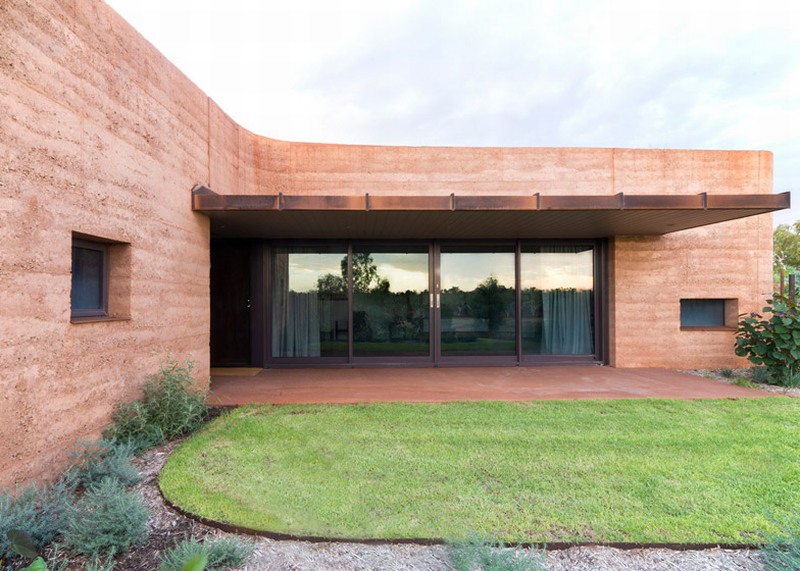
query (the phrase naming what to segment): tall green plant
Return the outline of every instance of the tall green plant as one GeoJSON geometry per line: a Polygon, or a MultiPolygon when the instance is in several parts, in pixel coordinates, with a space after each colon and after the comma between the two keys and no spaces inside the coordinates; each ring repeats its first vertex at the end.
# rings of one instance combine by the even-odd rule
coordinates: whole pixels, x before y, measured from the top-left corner
{"type": "Polygon", "coordinates": [[[764,366],[769,372],[774,383],[786,386],[795,384],[800,376],[800,313],[797,301],[782,295],[777,295],[761,310],[772,315],[766,317],[754,312],[740,316],[736,337],[735,348],[736,355],[748,358],[751,363],[764,366]]]}
{"type": "Polygon", "coordinates": [[[159,444],[164,441],[176,438],[195,429],[201,422],[207,411],[205,403],[205,389],[198,387],[193,375],[194,363],[189,360],[180,362],[168,354],[162,361],[158,372],[147,377],[142,389],[142,398],[137,401],[117,404],[112,415],[112,424],[104,433],[105,437],[118,442],[132,442],[140,450],[159,444]]]}

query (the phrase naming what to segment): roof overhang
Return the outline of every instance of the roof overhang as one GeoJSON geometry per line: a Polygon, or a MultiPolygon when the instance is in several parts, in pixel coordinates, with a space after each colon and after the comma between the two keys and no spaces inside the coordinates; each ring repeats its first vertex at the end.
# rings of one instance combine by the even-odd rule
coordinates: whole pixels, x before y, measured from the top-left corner
{"type": "Polygon", "coordinates": [[[696,195],[597,195],[461,196],[457,195],[417,196],[364,196],[272,195],[220,195],[199,184],[192,190],[192,208],[210,217],[212,234],[218,237],[304,239],[470,239],[597,238],[618,235],[660,235],[780,210],[790,207],[790,193],[772,194],[720,195],[703,193],[696,195]]]}

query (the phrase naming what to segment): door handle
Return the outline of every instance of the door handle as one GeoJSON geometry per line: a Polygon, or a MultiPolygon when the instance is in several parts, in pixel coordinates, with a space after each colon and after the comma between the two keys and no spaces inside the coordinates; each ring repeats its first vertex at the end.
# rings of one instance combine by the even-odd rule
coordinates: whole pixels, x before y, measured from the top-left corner
{"type": "Polygon", "coordinates": [[[436,309],[440,309],[440,293],[436,293],[435,296],[435,303],[436,309]]]}
{"type": "Polygon", "coordinates": [[[429,299],[430,309],[434,309],[434,294],[432,293],[429,294],[429,299]]]}

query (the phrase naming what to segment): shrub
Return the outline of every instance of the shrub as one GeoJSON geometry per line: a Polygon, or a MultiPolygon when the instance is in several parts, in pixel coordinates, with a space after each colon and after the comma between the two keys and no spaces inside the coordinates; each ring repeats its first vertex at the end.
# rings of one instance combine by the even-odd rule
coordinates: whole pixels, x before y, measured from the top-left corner
{"type": "Polygon", "coordinates": [[[734,372],[732,369],[728,368],[724,368],[720,370],[720,372],[721,376],[728,379],[732,378],[734,376],[734,372]]]}
{"type": "Polygon", "coordinates": [[[785,386],[799,381],[798,376],[800,365],[800,315],[797,302],[779,295],[773,300],[768,300],[769,305],[761,311],[772,313],[770,317],[766,318],[757,313],[745,314],[741,317],[736,335],[735,352],[738,356],[747,357],[750,362],[757,365],[762,365],[767,369],[775,383],[785,386]]]}
{"type": "Polygon", "coordinates": [[[132,442],[139,451],[148,448],[167,440],[171,440],[195,429],[201,422],[207,411],[205,404],[205,391],[195,386],[195,380],[192,376],[194,363],[188,360],[182,363],[168,355],[162,361],[158,372],[149,376],[143,386],[141,400],[134,402],[117,404],[112,415],[112,424],[104,434],[108,438],[118,442],[132,442]]]}
{"type": "Polygon", "coordinates": [[[771,376],[769,372],[765,367],[761,366],[762,367],[755,367],[751,368],[751,378],[754,383],[767,384],[774,384],[774,381],[771,380],[771,376]]]}
{"type": "Polygon", "coordinates": [[[544,571],[546,567],[546,558],[544,550],[533,548],[527,549],[517,546],[509,546],[501,542],[496,542],[473,534],[468,539],[450,544],[449,548],[451,559],[456,571],[544,571]]]}
{"type": "Polygon", "coordinates": [[[136,448],[131,442],[116,442],[104,439],[93,442],[80,442],[77,451],[70,455],[74,464],[66,476],[79,487],[86,488],[99,483],[105,478],[112,478],[127,486],[133,485],[141,480],[138,470],[130,463],[136,448]]]}
{"type": "Polygon", "coordinates": [[[0,493],[0,556],[9,552],[11,544],[8,536],[9,532],[20,532],[28,538],[35,549],[39,550],[51,542],[66,526],[66,516],[71,505],[73,489],[66,480],[62,479],[54,483],[41,486],[28,486],[16,497],[12,497],[9,492],[0,493]]]}
{"type": "Polygon", "coordinates": [[[159,427],[151,424],[148,419],[147,407],[139,401],[121,402],[116,404],[112,413],[112,423],[103,433],[104,437],[115,442],[121,442],[130,444],[136,452],[143,451],[163,443],[165,439],[163,432],[159,427]]]}
{"type": "Polygon", "coordinates": [[[774,522],[780,531],[778,534],[774,534],[768,537],[766,543],[762,549],[764,563],[766,571],[797,571],[800,567],[800,514],[794,513],[786,522],[774,522]]]}
{"type": "Polygon", "coordinates": [[[96,558],[102,556],[111,558],[113,554],[128,551],[133,545],[143,542],[147,535],[147,521],[149,513],[140,495],[126,490],[122,484],[111,478],[106,478],[99,483],[91,486],[70,511],[64,538],[73,551],[96,558]]]}
{"type": "Polygon", "coordinates": [[[101,558],[97,557],[89,561],[85,566],[84,571],[112,571],[115,566],[114,558],[110,556],[104,560],[101,558]]]}
{"type": "Polygon", "coordinates": [[[208,540],[200,542],[193,538],[185,538],[179,542],[171,549],[163,553],[161,557],[162,562],[158,571],[181,571],[187,563],[199,556],[206,558],[207,570],[212,571],[232,567],[238,567],[244,564],[245,560],[252,554],[253,548],[252,544],[229,537],[224,537],[217,540],[208,540]]]}
{"type": "Polygon", "coordinates": [[[732,380],[732,384],[746,388],[752,388],[756,389],[760,387],[759,386],[746,377],[737,377],[732,380]]]}

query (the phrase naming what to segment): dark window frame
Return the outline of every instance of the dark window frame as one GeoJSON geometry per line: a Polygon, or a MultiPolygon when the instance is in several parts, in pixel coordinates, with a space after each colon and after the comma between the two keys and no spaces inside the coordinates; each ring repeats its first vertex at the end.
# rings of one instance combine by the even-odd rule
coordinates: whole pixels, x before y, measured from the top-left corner
{"type": "Polygon", "coordinates": [[[71,318],[76,319],[87,318],[108,317],[109,285],[109,259],[108,244],[85,239],[73,238],[71,251],[72,253],[72,278],[70,296],[70,300],[71,318]],[[74,304],[75,275],[74,272],[74,256],[76,248],[102,252],[100,277],[101,283],[101,303],[99,308],[91,308],[75,309],[74,304]]]}
{"type": "MultiPolygon", "coordinates": [[[[545,364],[606,364],[610,361],[608,278],[609,244],[607,239],[500,239],[422,240],[418,239],[394,240],[336,239],[331,240],[311,239],[262,240],[263,250],[263,294],[253,293],[255,298],[263,296],[266,301],[260,327],[263,332],[260,339],[256,339],[252,342],[263,350],[263,359],[256,364],[269,368],[297,367],[430,366],[444,367],[449,366],[489,365],[535,366],[545,364]],[[333,244],[346,244],[349,264],[354,249],[365,246],[386,247],[401,245],[423,245],[429,248],[429,271],[434,285],[438,280],[439,265],[434,263],[442,246],[477,246],[488,247],[500,245],[511,245],[515,254],[517,342],[516,355],[511,358],[504,356],[495,359],[484,356],[437,356],[437,334],[434,330],[430,356],[423,357],[406,357],[401,361],[391,361],[381,358],[357,357],[352,354],[352,338],[353,324],[349,323],[348,352],[347,357],[277,357],[272,354],[272,258],[275,247],[325,247],[333,244]],[[520,260],[522,250],[527,246],[587,246],[593,250],[594,290],[594,353],[585,355],[534,355],[522,352],[520,321],[521,317],[520,260]]],[[[352,317],[352,304],[347,312],[352,317]]],[[[349,266],[348,279],[353,269],[349,266]]],[[[353,285],[349,281],[348,292],[353,285]]],[[[352,297],[348,294],[349,304],[352,297]]]]}
{"type": "MultiPolygon", "coordinates": [[[[728,319],[731,312],[731,304],[736,304],[738,300],[727,298],[680,298],[680,329],[685,331],[698,330],[728,330],[736,327],[728,319]],[[714,315],[715,320],[706,322],[698,322],[697,318],[705,315],[714,315]]],[[[733,314],[737,313],[734,307],[733,314]]]]}

